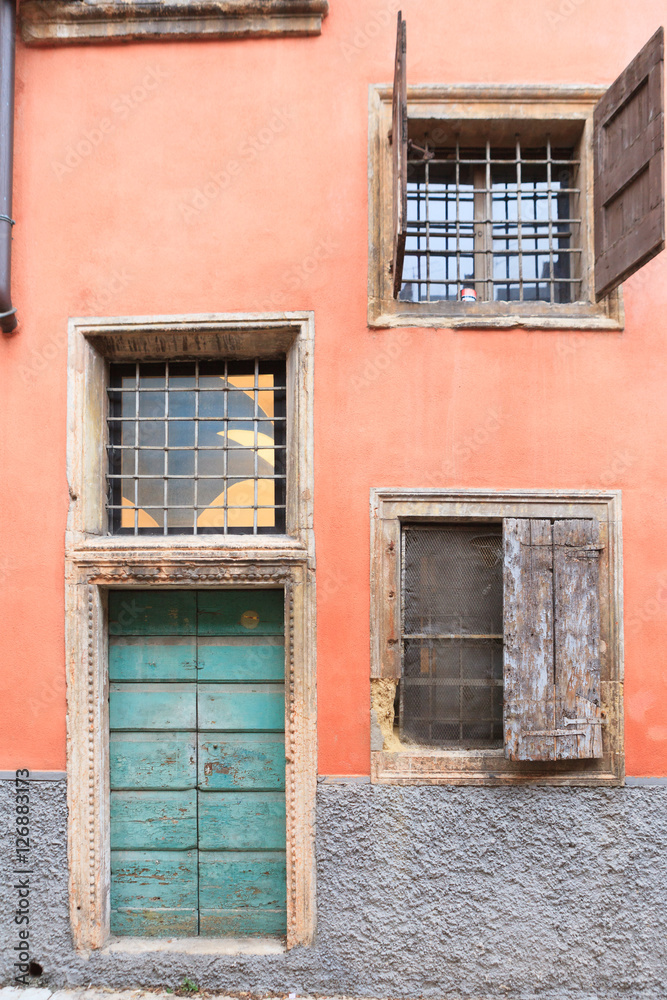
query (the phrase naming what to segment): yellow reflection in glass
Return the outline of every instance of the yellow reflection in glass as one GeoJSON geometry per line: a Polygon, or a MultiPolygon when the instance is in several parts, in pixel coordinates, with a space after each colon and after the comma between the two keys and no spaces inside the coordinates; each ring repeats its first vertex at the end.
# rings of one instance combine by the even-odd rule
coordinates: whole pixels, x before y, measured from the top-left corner
{"type": "MultiPolygon", "coordinates": [[[[274,409],[273,374],[258,374],[258,407],[271,419],[274,415],[274,409]],[[266,389],[271,389],[271,391],[266,391],[266,389]]],[[[254,375],[248,375],[230,376],[228,380],[229,384],[237,388],[243,388],[248,396],[254,401],[254,386],[255,384],[254,375]]]]}
{"type": "MultiPolygon", "coordinates": [[[[259,458],[264,460],[275,468],[275,453],[273,449],[274,441],[273,437],[258,431],[257,438],[258,445],[264,445],[264,448],[258,447],[257,453],[259,458]]],[[[228,439],[246,448],[254,448],[255,442],[255,435],[254,430],[230,429],[227,435],[228,439]]],[[[217,432],[219,436],[225,437],[225,431],[217,432]]]]}
{"type": "MultiPolygon", "coordinates": [[[[122,506],[129,509],[122,510],[121,515],[121,528],[134,528],[135,524],[134,504],[129,500],[123,497],[122,500],[122,506]]],[[[160,527],[157,521],[143,509],[139,509],[138,514],[138,527],[160,527]]]]}
{"type": "MultiPolygon", "coordinates": [[[[253,527],[254,480],[248,479],[231,485],[227,492],[228,507],[227,516],[228,527],[253,527]]],[[[275,510],[262,505],[273,505],[275,501],[275,480],[257,479],[258,504],[260,508],[257,512],[257,525],[264,527],[271,527],[275,525],[275,510]]],[[[197,523],[199,527],[224,527],[224,507],[225,497],[223,492],[213,500],[209,507],[198,516],[197,523]]]]}

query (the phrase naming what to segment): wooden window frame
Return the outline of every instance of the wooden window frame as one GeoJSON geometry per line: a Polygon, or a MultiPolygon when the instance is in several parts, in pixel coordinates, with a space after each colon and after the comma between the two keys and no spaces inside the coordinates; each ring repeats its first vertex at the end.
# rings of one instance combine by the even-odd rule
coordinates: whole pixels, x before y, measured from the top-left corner
{"type": "Polygon", "coordinates": [[[368,324],[372,328],[411,327],[481,328],[525,327],[529,328],[615,330],[624,329],[624,319],[621,289],[616,289],[596,303],[594,293],[593,188],[593,117],[596,104],[607,89],[602,87],[483,86],[417,86],[407,88],[408,123],[464,120],[479,123],[480,134],[501,122],[547,122],[551,120],[568,121],[582,130],[577,152],[581,161],[580,182],[582,209],[582,279],[588,301],[579,303],[499,302],[464,303],[460,302],[404,302],[394,298],[391,268],[394,235],[392,147],[388,139],[392,126],[392,86],[370,85],[369,92],[369,235],[368,324]]]}
{"type": "Polygon", "coordinates": [[[78,0],[23,0],[19,8],[22,38],[26,44],[61,44],[66,43],[124,41],[162,38],[169,40],[203,38],[254,38],[270,36],[304,36],[321,34],[321,22],[328,12],[328,0],[87,0],[86,4],[78,0]]]}
{"type": "Polygon", "coordinates": [[[601,590],[600,596],[602,651],[602,700],[607,719],[603,737],[603,758],[567,762],[516,762],[505,759],[504,750],[455,750],[409,746],[399,749],[371,749],[371,782],[382,784],[439,784],[495,786],[505,784],[616,786],[624,783],[623,718],[623,626],[621,492],[521,490],[516,491],[372,489],[371,494],[371,674],[372,704],[377,706],[376,696],[401,677],[401,585],[400,568],[401,534],[403,523],[496,522],[508,517],[559,518],[597,518],[604,546],[600,567],[601,590]]]}
{"type": "MultiPolygon", "coordinates": [[[[113,951],[154,949],[154,942],[129,937],[110,942],[109,917],[110,880],[106,606],[108,589],[125,589],[131,602],[132,589],[279,588],[285,591],[287,871],[287,948],[312,943],[315,931],[315,828],[316,754],[315,595],[313,518],[312,411],[314,314],[310,313],[70,319],[68,359],[68,443],[67,466],[70,502],[66,540],[65,620],[66,632],[68,827],[70,920],[75,947],[83,951],[108,947],[113,951]],[[286,354],[291,430],[288,436],[288,514],[286,535],[113,536],[106,533],[104,438],[107,360],[159,360],[168,357],[249,356],[286,354]]],[[[276,952],[275,940],[254,942],[210,939],[206,953],[276,952]]],[[[168,952],[202,951],[199,938],[171,941],[168,952]]]]}

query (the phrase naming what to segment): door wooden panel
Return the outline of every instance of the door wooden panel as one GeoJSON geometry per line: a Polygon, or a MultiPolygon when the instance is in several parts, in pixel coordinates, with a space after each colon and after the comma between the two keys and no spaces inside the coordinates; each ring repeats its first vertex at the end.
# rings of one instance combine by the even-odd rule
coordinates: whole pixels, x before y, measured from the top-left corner
{"type": "Polygon", "coordinates": [[[275,909],[286,906],[286,867],[284,855],[280,852],[202,852],[199,864],[199,906],[210,911],[226,909],[233,910],[245,907],[255,910],[266,907],[275,909]]]}
{"type": "Polygon", "coordinates": [[[110,635],[196,635],[197,594],[193,591],[171,591],[150,590],[146,591],[114,591],[109,596],[109,616],[108,629],[110,635]]]}
{"type": "Polygon", "coordinates": [[[286,933],[284,610],[282,591],[112,592],[109,602],[109,677],[111,844],[111,928],[113,934],[143,936],[215,936],[282,935],[286,933]]]}
{"type": "Polygon", "coordinates": [[[198,904],[198,855],[195,849],[187,851],[111,851],[111,884],[116,906],[121,907],[156,909],[188,909],[196,911],[198,904]]]}
{"type": "Polygon", "coordinates": [[[284,731],[284,688],[282,684],[264,685],[224,684],[212,685],[198,684],[198,717],[200,730],[253,732],[258,731],[284,731]]]}
{"type": "Polygon", "coordinates": [[[280,635],[284,633],[284,599],[282,590],[237,590],[235,591],[207,591],[198,593],[198,632],[199,636],[216,635],[280,635]]]}
{"type": "Polygon", "coordinates": [[[197,847],[197,790],[192,789],[185,791],[111,791],[111,806],[110,837],[112,850],[189,850],[197,847]]]}
{"type": "Polygon", "coordinates": [[[197,677],[197,659],[196,644],[192,637],[157,637],[150,639],[144,636],[110,637],[109,650],[109,681],[195,681],[197,677]]]}
{"type": "Polygon", "coordinates": [[[285,790],[285,760],[284,737],[283,733],[244,733],[200,734],[198,753],[198,786],[202,791],[285,790]]]}
{"type": "Polygon", "coordinates": [[[197,741],[195,732],[111,732],[109,745],[110,787],[119,790],[172,790],[193,788],[196,784],[197,764],[197,741]]]}
{"type": "Polygon", "coordinates": [[[213,850],[278,850],[285,848],[285,797],[283,792],[200,792],[198,805],[199,843],[200,851],[213,850]]]}
{"type": "Polygon", "coordinates": [[[199,682],[238,681],[284,681],[284,643],[281,636],[236,637],[226,636],[222,638],[203,638],[198,643],[197,674],[199,682]]]}
{"type": "Polygon", "coordinates": [[[110,730],[196,730],[196,700],[197,688],[195,684],[127,684],[111,683],[109,698],[110,730]]]}

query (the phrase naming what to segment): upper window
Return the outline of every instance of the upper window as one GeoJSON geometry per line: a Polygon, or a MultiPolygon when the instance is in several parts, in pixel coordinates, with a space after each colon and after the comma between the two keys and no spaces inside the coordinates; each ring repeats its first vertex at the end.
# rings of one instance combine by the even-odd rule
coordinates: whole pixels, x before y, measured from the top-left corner
{"type": "Polygon", "coordinates": [[[400,15],[393,88],[377,87],[371,89],[370,183],[369,325],[374,326],[527,326],[614,329],[624,326],[618,285],[664,248],[663,107],[663,34],[661,28],[609,89],[575,87],[449,86],[406,87],[406,26],[400,15]]]}
{"type": "Polygon", "coordinates": [[[175,361],[110,365],[108,504],[110,530],[116,534],[151,535],[225,533],[284,533],[285,525],[286,457],[286,363],[257,358],[253,360],[175,361]]]}
{"type": "Polygon", "coordinates": [[[518,128],[513,145],[503,147],[492,142],[490,128],[485,136],[481,128],[475,146],[463,146],[460,139],[450,146],[440,146],[428,131],[419,136],[421,151],[408,160],[406,241],[399,300],[413,302],[525,302],[570,303],[582,300],[583,290],[579,163],[574,146],[554,146],[549,135],[542,146],[531,146],[529,137],[523,143],[518,128]]]}

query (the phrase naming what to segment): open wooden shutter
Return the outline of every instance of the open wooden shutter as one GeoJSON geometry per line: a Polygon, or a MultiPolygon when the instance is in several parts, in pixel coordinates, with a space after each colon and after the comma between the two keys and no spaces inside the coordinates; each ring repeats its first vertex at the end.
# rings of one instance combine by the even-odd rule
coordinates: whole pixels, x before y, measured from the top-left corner
{"type": "Polygon", "coordinates": [[[663,30],[662,26],[609,88],[596,107],[594,117],[594,219],[595,241],[595,292],[597,300],[607,294],[664,248],[664,165],[663,30]]]}
{"type": "Polygon", "coordinates": [[[401,288],[407,223],[407,160],[408,138],[406,64],[406,23],[399,10],[397,25],[397,38],[394,73],[391,138],[392,142],[393,177],[393,257],[392,261],[393,295],[397,298],[401,288]]]}
{"type": "Polygon", "coordinates": [[[506,519],[503,526],[504,568],[504,719],[505,755],[512,760],[544,761],[602,757],[600,706],[599,623],[599,522],[587,520],[506,519]]]}

